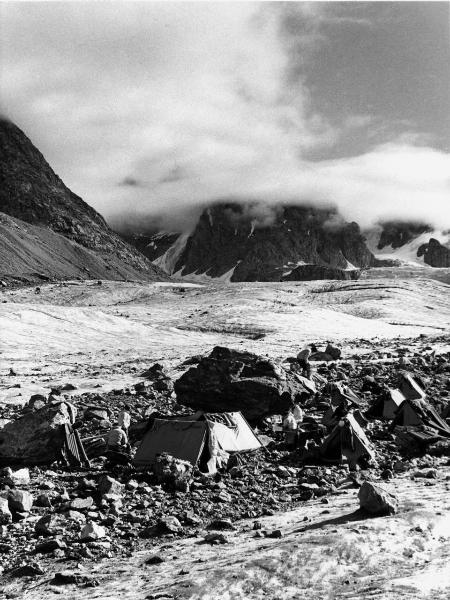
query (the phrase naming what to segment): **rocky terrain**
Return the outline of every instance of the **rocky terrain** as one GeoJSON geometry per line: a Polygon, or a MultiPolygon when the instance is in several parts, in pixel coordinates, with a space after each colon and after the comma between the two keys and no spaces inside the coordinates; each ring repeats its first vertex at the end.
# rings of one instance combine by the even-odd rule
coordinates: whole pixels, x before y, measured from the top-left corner
{"type": "Polygon", "coordinates": [[[0,123],[0,278],[6,281],[24,282],[79,277],[84,279],[89,278],[163,280],[168,278],[147,259],[110,229],[101,215],[65,186],[48,164],[43,156],[21,130],[11,122],[1,118],[0,123]]]}
{"type": "MultiPolygon", "coordinates": [[[[301,401],[311,429],[310,439],[318,444],[326,432],[319,426],[330,402],[330,383],[344,383],[358,395],[362,414],[377,402],[384,385],[397,386],[401,372],[409,372],[420,380],[434,409],[444,413],[449,401],[450,355],[448,285],[431,280],[222,284],[211,285],[108,282],[70,282],[42,285],[38,295],[34,288],[2,289],[0,315],[4,343],[0,356],[0,393],[1,417],[12,421],[41,407],[29,398],[39,393],[45,402],[69,402],[77,408],[77,429],[91,458],[91,468],[68,469],[56,463],[35,466],[10,464],[1,474],[3,595],[39,598],[61,592],[75,597],[184,598],[218,598],[228,594],[238,598],[282,597],[393,598],[445,598],[450,588],[444,570],[450,554],[447,496],[449,487],[448,446],[440,442],[423,449],[385,421],[370,416],[364,430],[375,451],[375,462],[350,471],[348,464],[325,463],[286,445],[283,435],[256,421],[259,432],[273,439],[265,449],[243,457],[241,464],[210,477],[193,470],[188,491],[174,488],[173,481],[126,466],[111,466],[88,440],[105,434],[126,402],[132,410],[131,442],[138,445],[149,414],[180,415],[196,409],[194,393],[188,400],[185,376],[194,369],[200,387],[212,376],[211,362],[229,360],[223,350],[210,351],[217,345],[261,356],[244,381],[276,379],[291,371],[290,360],[304,343],[313,341],[322,349],[330,339],[343,350],[341,359],[313,363],[318,395],[301,401]],[[367,479],[397,496],[395,514],[371,519],[359,509],[358,489],[367,479]],[[175,382],[175,397],[171,385],[143,376],[155,362],[163,364],[164,380],[175,382]]],[[[205,389],[203,408],[217,409],[219,397],[205,389]]],[[[246,385],[238,386],[242,411],[247,408],[246,385]]],[[[278,408],[268,403],[269,414],[278,408]]],[[[281,393],[290,385],[288,376],[281,393]]]]}

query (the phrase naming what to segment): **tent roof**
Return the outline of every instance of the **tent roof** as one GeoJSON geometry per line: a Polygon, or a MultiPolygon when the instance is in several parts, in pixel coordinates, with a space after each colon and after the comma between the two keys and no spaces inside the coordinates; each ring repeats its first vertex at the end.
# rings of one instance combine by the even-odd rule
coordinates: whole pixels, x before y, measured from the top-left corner
{"type": "Polygon", "coordinates": [[[227,452],[243,452],[251,450],[259,449],[262,445],[248,423],[240,412],[234,412],[232,413],[204,413],[204,417],[213,430],[219,444],[222,449],[227,452]]]}
{"type": "Polygon", "coordinates": [[[135,455],[134,462],[135,466],[149,466],[154,464],[157,454],[167,453],[176,458],[189,461],[194,465],[198,462],[207,437],[207,426],[206,422],[198,421],[177,421],[171,420],[155,419],[153,426],[147,433],[143,439],[135,455]]]}
{"type": "Polygon", "coordinates": [[[250,426],[240,412],[228,413],[205,413],[200,411],[192,415],[180,417],[175,420],[155,419],[153,426],[146,434],[137,451],[134,460],[135,466],[148,466],[154,464],[157,454],[167,453],[176,458],[188,461],[195,465],[199,459],[206,442],[210,442],[213,435],[222,450],[226,452],[242,452],[259,449],[262,445],[250,426]]]}

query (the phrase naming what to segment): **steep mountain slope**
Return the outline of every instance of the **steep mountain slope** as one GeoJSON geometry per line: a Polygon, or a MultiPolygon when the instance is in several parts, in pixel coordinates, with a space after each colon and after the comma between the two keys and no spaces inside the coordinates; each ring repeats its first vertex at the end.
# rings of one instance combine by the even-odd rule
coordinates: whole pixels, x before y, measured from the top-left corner
{"type": "Polygon", "coordinates": [[[225,203],[211,206],[203,212],[195,229],[190,236],[185,235],[175,238],[162,235],[150,237],[141,247],[142,251],[159,265],[178,276],[193,278],[200,276],[225,279],[231,281],[279,281],[289,276],[293,279],[298,268],[298,279],[305,279],[305,273],[301,273],[300,265],[315,265],[326,269],[306,270],[312,279],[335,274],[336,279],[346,278],[345,272],[368,267],[374,263],[374,258],[366,245],[357,223],[346,223],[333,208],[321,208],[306,206],[290,206],[270,208],[254,204],[225,203]]]}
{"type": "Polygon", "coordinates": [[[0,254],[0,275],[4,278],[31,280],[42,278],[64,278],[77,276],[116,279],[168,279],[166,275],[135,249],[109,228],[101,215],[65,186],[33,144],[19,128],[7,120],[0,118],[0,216],[3,212],[0,224],[1,233],[0,254]]]}

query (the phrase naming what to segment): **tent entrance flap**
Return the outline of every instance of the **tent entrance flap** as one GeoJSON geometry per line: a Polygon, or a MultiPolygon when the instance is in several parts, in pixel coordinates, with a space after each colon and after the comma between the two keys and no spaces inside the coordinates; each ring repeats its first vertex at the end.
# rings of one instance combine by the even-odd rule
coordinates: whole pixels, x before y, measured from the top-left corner
{"type": "Polygon", "coordinates": [[[169,454],[175,458],[191,462],[191,464],[196,465],[202,453],[207,437],[207,424],[203,421],[169,421],[156,419],[152,428],[144,438],[136,453],[134,460],[134,464],[141,467],[153,465],[157,455],[164,453],[169,454]]]}

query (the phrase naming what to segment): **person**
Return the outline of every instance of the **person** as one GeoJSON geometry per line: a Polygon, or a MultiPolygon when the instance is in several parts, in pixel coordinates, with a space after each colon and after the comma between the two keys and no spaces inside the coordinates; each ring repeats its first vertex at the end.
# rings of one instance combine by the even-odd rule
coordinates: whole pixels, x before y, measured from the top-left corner
{"type": "Polygon", "coordinates": [[[129,405],[125,405],[122,411],[119,413],[118,418],[118,424],[121,429],[128,435],[128,432],[131,422],[130,408],[129,405]]]}
{"type": "Polygon", "coordinates": [[[297,435],[297,423],[293,415],[292,410],[289,411],[283,420],[284,440],[288,447],[293,447],[296,445],[297,435]]]}
{"type": "Polygon", "coordinates": [[[299,405],[295,404],[292,410],[292,414],[297,424],[297,427],[303,420],[303,411],[299,405]]]}
{"type": "Polygon", "coordinates": [[[124,430],[118,425],[117,425],[110,430],[107,439],[107,451],[122,452],[128,450],[128,438],[124,430]]]}
{"type": "Polygon", "coordinates": [[[300,367],[302,371],[302,375],[309,379],[311,374],[311,366],[309,362],[309,358],[312,352],[317,352],[317,347],[313,344],[309,344],[304,347],[297,355],[297,360],[300,367]]]}

